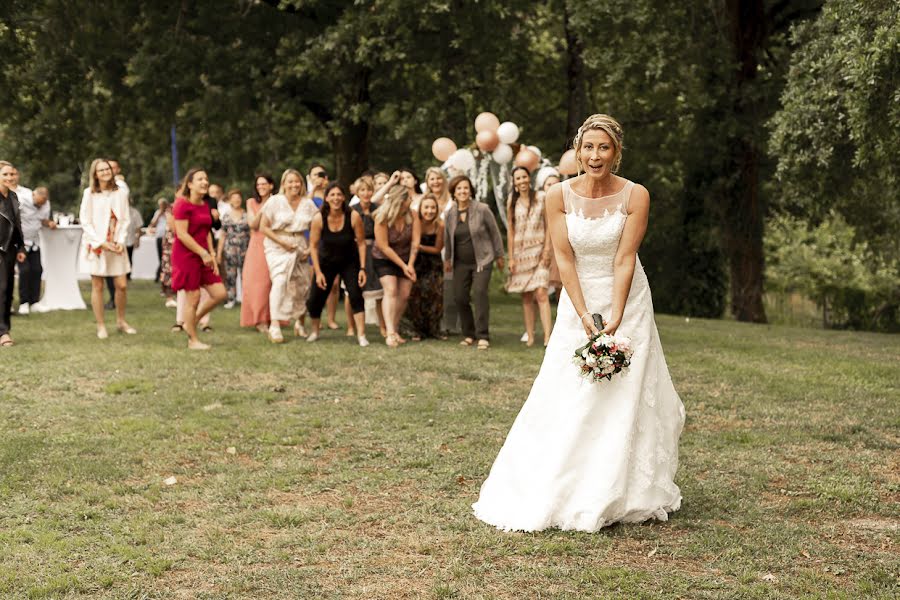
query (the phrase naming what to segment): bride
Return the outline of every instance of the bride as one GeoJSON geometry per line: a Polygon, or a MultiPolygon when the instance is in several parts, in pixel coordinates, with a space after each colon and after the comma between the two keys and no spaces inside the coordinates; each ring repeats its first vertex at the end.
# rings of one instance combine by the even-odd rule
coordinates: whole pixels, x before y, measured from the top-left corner
{"type": "Polygon", "coordinates": [[[640,522],[650,519],[664,520],[681,506],[680,489],[673,481],[678,461],[678,441],[684,422],[684,409],[670,378],[656,328],[649,284],[636,253],[647,229],[650,197],[647,189],[615,174],[621,162],[623,143],[622,127],[610,116],[599,114],[589,117],[578,130],[574,143],[580,176],[552,186],[546,204],[554,249],[564,288],[559,301],[557,318],[542,365],[529,396],[514,423],[473,508],[476,518],[504,530],[539,531],[550,527],[591,532],[617,522],[640,522]],[[602,332],[630,336],[635,351],[629,370],[597,384],[583,378],[571,360],[575,349],[598,332],[591,317],[598,312],[606,319],[602,332]]]}

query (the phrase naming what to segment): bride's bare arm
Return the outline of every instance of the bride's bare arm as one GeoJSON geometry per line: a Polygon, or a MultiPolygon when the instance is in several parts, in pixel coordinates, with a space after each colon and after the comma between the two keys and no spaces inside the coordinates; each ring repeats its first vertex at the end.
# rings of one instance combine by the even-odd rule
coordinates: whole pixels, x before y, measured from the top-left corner
{"type": "Polygon", "coordinates": [[[621,323],[626,302],[631,288],[638,250],[646,232],[649,215],[649,193],[644,186],[636,184],[632,190],[628,202],[628,217],[620,239],[614,262],[614,280],[613,285],[612,312],[603,331],[613,335],[621,323]]]}
{"type": "Polygon", "coordinates": [[[592,335],[598,332],[594,326],[589,314],[584,316],[588,311],[575,267],[575,261],[574,252],[569,242],[563,202],[562,185],[558,183],[552,186],[548,192],[546,200],[546,208],[551,238],[560,274],[560,278],[578,315],[585,317],[580,320],[587,334],[592,335]]]}

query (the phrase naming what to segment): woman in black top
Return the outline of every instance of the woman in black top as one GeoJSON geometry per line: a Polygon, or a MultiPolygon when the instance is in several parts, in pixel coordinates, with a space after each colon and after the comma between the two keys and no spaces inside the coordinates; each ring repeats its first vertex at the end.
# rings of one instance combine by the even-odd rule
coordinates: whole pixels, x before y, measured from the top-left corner
{"type": "Polygon", "coordinates": [[[335,279],[339,276],[347,290],[353,312],[355,328],[360,346],[368,346],[364,326],[364,301],[361,290],[367,279],[365,270],[366,248],[363,220],[357,212],[350,210],[347,201],[348,195],[339,182],[333,182],[325,188],[325,199],[319,213],[313,218],[310,227],[310,249],[315,275],[316,285],[312,287],[307,306],[312,321],[312,332],[306,341],[313,342],[318,339],[321,325],[321,314],[335,279]]]}
{"type": "MultiPolygon", "coordinates": [[[[364,299],[374,299],[376,303],[376,312],[382,337],[386,337],[387,332],[382,313],[382,300],[384,293],[374,266],[372,253],[375,239],[374,229],[375,225],[373,214],[379,207],[373,197],[375,192],[373,179],[367,176],[363,176],[354,181],[353,189],[360,202],[350,207],[359,214],[363,221],[367,251],[367,255],[365,264],[367,280],[362,290],[364,299]]],[[[348,323],[352,323],[352,317],[351,306],[349,302],[345,302],[348,323]]],[[[352,331],[352,324],[349,330],[352,331]]]]}

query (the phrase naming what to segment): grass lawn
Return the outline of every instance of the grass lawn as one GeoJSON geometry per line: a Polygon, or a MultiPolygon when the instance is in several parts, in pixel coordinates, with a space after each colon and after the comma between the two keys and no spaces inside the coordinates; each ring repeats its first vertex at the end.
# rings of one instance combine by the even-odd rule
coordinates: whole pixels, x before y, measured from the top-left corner
{"type": "Polygon", "coordinates": [[[273,347],[257,332],[238,329],[238,310],[214,312],[210,353],[188,353],[184,337],[167,332],[175,312],[164,308],[154,286],[142,281],[131,288],[129,320],[141,333],[137,336],[112,335],[97,341],[88,311],[14,317],[15,349],[0,351],[0,598],[649,598],[897,598],[900,582],[900,336],[838,332],[657,316],[666,357],[688,415],[681,446],[682,509],[666,524],[616,525],[596,534],[551,531],[534,534],[503,534],[471,517],[470,507],[538,370],[543,352],[517,343],[522,330],[517,299],[495,294],[492,315],[493,347],[488,353],[457,346],[456,341],[411,343],[395,351],[377,343],[364,350],[336,332],[314,345],[296,341],[273,347]]]}

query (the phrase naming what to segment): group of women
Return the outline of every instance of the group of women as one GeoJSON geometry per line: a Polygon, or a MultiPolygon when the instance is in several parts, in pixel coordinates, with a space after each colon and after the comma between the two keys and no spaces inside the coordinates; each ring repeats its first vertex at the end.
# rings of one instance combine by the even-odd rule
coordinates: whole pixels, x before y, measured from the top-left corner
{"type": "MultiPolygon", "coordinates": [[[[240,301],[240,325],[264,331],[273,343],[285,342],[283,326],[312,343],[322,336],[322,312],[327,311],[327,328],[338,329],[335,316],[340,295],[345,299],[348,336],[355,336],[360,346],[369,345],[365,330],[365,299],[374,299],[381,333],[387,346],[396,348],[411,339],[438,338],[461,332],[461,345],[489,349],[489,288],[494,266],[504,269],[504,247],[496,218],[488,206],[476,200],[472,181],[464,174],[449,179],[440,168],[428,168],[423,187],[410,169],[362,175],[347,191],[339,182],[329,182],[325,168],[315,163],[306,177],[294,168],[283,172],[276,193],[275,180],[268,174],[256,175],[253,194],[244,207],[240,190],[230,190],[217,201],[211,198],[208,173],[199,167],[188,171],[170,207],[163,201],[152,224],[165,219],[160,279],[169,304],[178,308],[174,330],[187,332],[190,349],[206,349],[197,332],[209,330],[209,312],[225,300],[229,307],[240,301]],[[217,241],[211,228],[221,226],[217,241]],[[236,289],[240,274],[241,293],[236,289]]],[[[518,166],[513,172],[514,188],[507,203],[508,292],[522,294],[525,331],[522,341],[531,347],[535,340],[535,305],[541,320],[545,346],[550,335],[551,313],[547,291],[552,279],[552,251],[546,225],[543,190],[534,191],[529,170],[518,166]]],[[[128,271],[111,242],[91,250],[98,254],[97,278],[128,271]]],[[[104,160],[99,158],[91,168],[92,188],[85,191],[85,202],[97,203],[96,196],[106,194],[104,160]]],[[[116,218],[95,223],[114,240],[116,218]]],[[[124,320],[124,283],[119,326],[133,331],[124,320]]],[[[544,189],[559,180],[553,175],[543,182],[544,189]]],[[[98,336],[102,323],[102,311],[98,317],[98,336]]]]}

